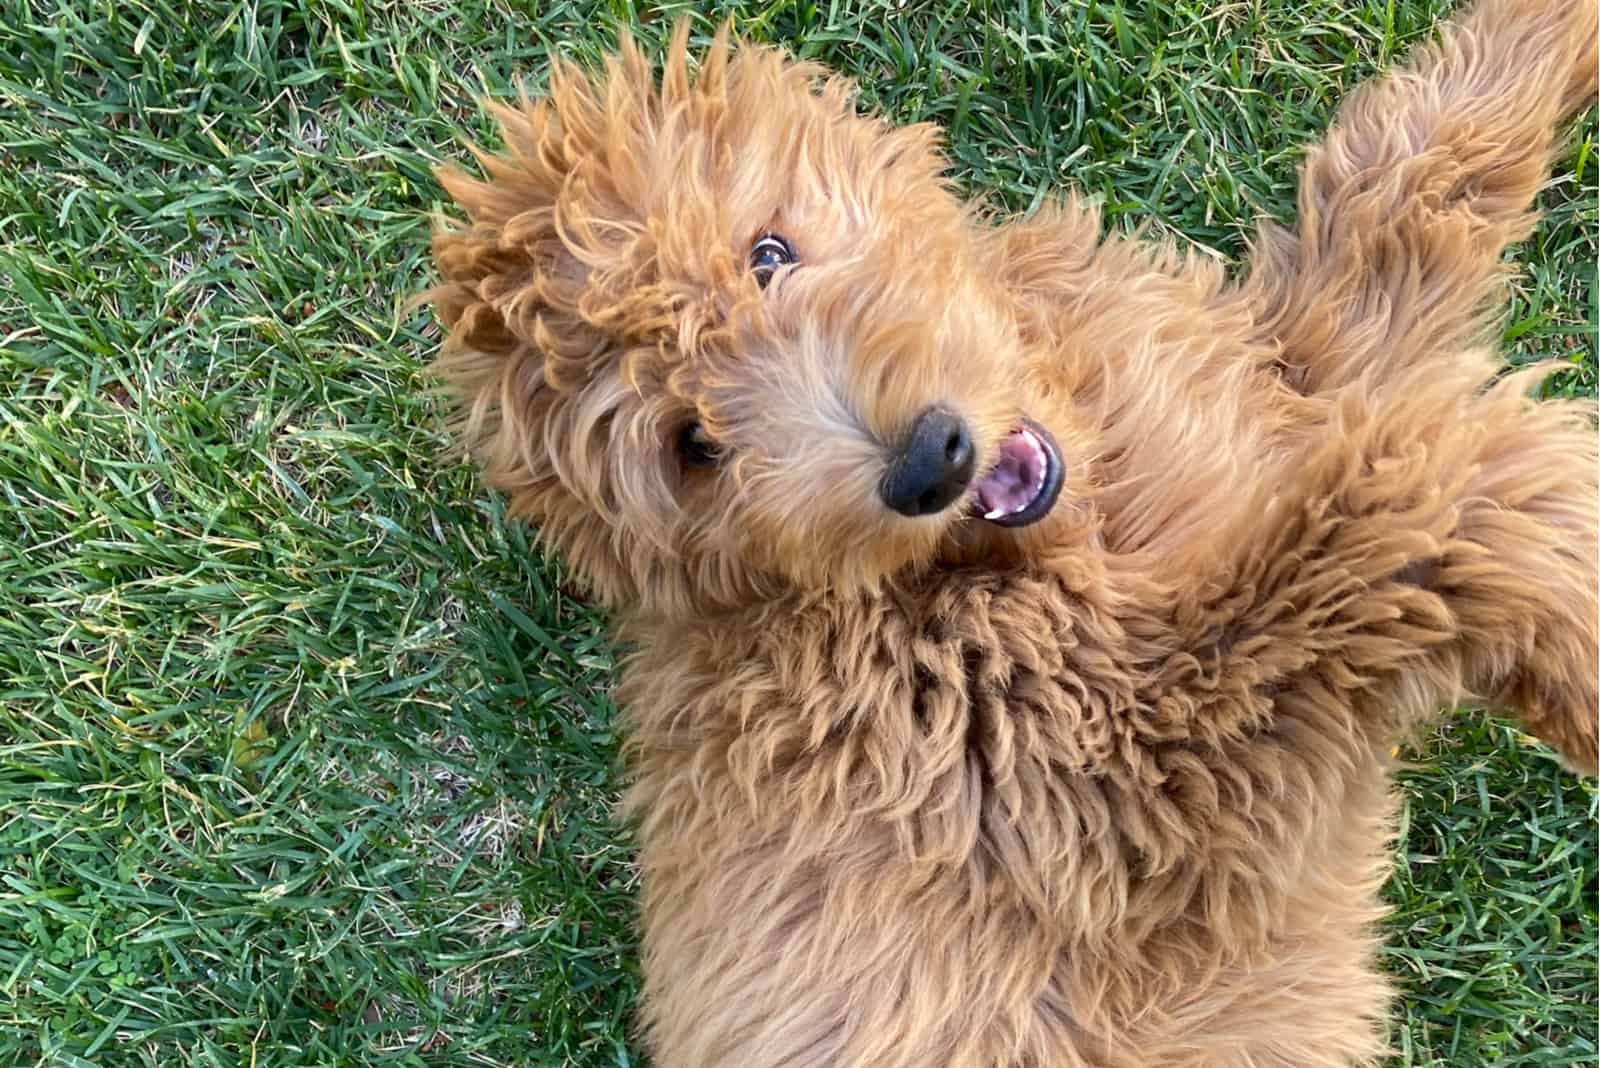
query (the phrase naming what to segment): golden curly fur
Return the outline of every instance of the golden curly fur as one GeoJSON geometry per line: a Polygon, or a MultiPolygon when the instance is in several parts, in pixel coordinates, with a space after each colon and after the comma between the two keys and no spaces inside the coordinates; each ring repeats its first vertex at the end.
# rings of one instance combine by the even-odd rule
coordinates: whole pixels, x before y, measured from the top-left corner
{"type": "Polygon", "coordinates": [[[643,1020],[656,1063],[666,1067],[1332,1068],[1379,1057],[1389,989],[1372,959],[1390,825],[1391,748],[1403,731],[1463,696],[1502,703],[1583,772],[1597,761],[1597,439],[1589,403],[1530,401],[1536,371],[1502,378],[1485,329],[1506,246],[1527,233],[1558,125],[1596,95],[1595,0],[1481,0],[1404,66],[1355,93],[1304,165],[1296,231],[1264,225],[1241,278],[1168,247],[1101,237],[1094,210],[1071,197],[1029,219],[991,224],[950,191],[934,133],[856,115],[848,85],[769,50],[717,40],[692,76],[681,29],[659,80],[632,44],[592,77],[557,63],[546,100],[497,108],[506,152],[478,156],[488,176],[442,175],[470,222],[434,238],[441,283],[428,294],[449,331],[438,369],[458,400],[459,433],[486,473],[613,613],[628,654],[619,688],[643,872],[643,1020]],[[1010,530],[971,517],[966,503],[912,518],[884,507],[878,484],[910,421],[934,404],[965,418],[982,472],[1024,416],[1053,432],[1067,471],[1059,502],[1042,522],[1010,530]],[[785,234],[799,255],[762,289],[746,262],[766,233],[785,234]],[[696,419],[717,448],[718,465],[686,464],[674,443],[696,419]]]}

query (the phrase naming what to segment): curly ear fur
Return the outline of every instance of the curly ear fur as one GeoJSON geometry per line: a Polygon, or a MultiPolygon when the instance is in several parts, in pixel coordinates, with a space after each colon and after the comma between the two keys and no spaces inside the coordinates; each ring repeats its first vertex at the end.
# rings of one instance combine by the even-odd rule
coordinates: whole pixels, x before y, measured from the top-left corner
{"type": "Polygon", "coordinates": [[[426,294],[449,332],[436,370],[454,401],[454,434],[483,468],[487,482],[508,495],[513,513],[536,518],[542,535],[605,604],[636,602],[648,588],[665,604],[688,597],[669,569],[680,552],[672,531],[619,520],[628,511],[670,518],[675,508],[664,473],[630,465],[613,443],[618,435],[653,444],[669,440],[668,414],[684,408],[675,371],[708,343],[715,316],[694,306],[696,274],[732,275],[729,260],[673,247],[676,233],[660,224],[651,177],[669,165],[687,187],[673,211],[693,215],[695,174],[708,166],[703,143],[677,133],[715,124],[726,110],[725,79],[730,48],[725,30],[707,55],[697,78],[689,77],[685,22],[675,37],[659,92],[652,67],[626,35],[602,77],[591,79],[558,58],[553,61],[547,98],[492,108],[505,142],[502,156],[473,150],[487,177],[479,180],[452,166],[439,171],[440,182],[468,217],[465,228],[440,228],[432,244],[442,282],[426,294]],[[675,161],[644,158],[651,152],[677,152],[675,161]]]}

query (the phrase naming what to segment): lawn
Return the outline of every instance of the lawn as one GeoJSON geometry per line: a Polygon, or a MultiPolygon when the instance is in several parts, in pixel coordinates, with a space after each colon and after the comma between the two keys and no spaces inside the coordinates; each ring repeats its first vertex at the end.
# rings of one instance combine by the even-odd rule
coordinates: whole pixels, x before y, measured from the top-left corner
{"type": "MultiPolygon", "coordinates": [[[[618,783],[609,647],[594,612],[565,593],[560,572],[446,450],[438,409],[422,392],[437,331],[403,302],[426,281],[427,213],[441,202],[429,168],[489,131],[477,97],[541,84],[551,51],[591,60],[627,25],[657,44],[671,25],[672,8],[553,0],[58,0],[0,6],[0,1066],[621,1065],[640,1063],[627,1023],[637,985],[630,917],[636,878],[626,834],[608,818],[618,783]]],[[[1070,181],[1104,199],[1112,226],[1146,225],[1231,256],[1258,212],[1290,217],[1298,148],[1324,128],[1341,93],[1427,34],[1447,6],[1434,0],[1125,0],[1119,3],[760,4],[726,5],[747,37],[777,41],[859,77],[866,100],[901,120],[932,119],[949,127],[956,176],[1005,207],[1024,212],[1070,181]]],[[[1597,1046],[1596,794],[1503,722],[1465,713],[1430,739],[1405,785],[1404,836],[1386,963],[1406,987],[1393,1064],[1455,1067],[1592,1064],[1597,1046]]],[[[1573,363],[1556,388],[1592,394],[1596,375],[1596,122],[1582,120],[1544,198],[1548,219],[1524,249],[1505,333],[1512,360],[1561,355],[1573,363]]]]}

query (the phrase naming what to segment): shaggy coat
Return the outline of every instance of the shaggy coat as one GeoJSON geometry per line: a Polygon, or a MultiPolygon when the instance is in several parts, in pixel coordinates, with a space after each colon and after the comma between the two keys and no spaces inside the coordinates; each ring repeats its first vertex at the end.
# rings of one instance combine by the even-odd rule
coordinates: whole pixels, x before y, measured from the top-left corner
{"type": "Polygon", "coordinates": [[[1238,277],[1166,246],[1102,237],[1094,210],[1072,197],[1025,220],[989,222],[950,190],[933,133],[856,114],[848,85],[769,50],[717,41],[692,72],[681,30],[659,79],[631,43],[594,76],[555,64],[547,99],[497,108],[506,150],[478,156],[487,176],[442,175],[468,223],[440,229],[433,247],[442,282],[428,294],[448,332],[438,370],[456,398],[460,440],[615,618],[628,653],[619,687],[643,873],[643,1015],[648,1045],[662,1068],[1349,1068],[1381,1055],[1389,986],[1374,965],[1374,923],[1390,856],[1392,746],[1447,702],[1479,698],[1510,710],[1581,772],[1595,771],[1597,720],[1597,439],[1589,403],[1529,400],[1542,369],[1506,376],[1487,339],[1507,245],[1528,233],[1559,125],[1596,95],[1595,0],[1481,0],[1401,68],[1355,92],[1303,167],[1297,230],[1264,224],[1238,277]],[[1054,437],[1066,485],[1044,520],[1010,529],[973,515],[971,494],[930,515],[885,508],[882,481],[916,416],[934,405],[965,420],[978,472],[997,469],[1006,439],[1027,419],[1054,437]],[[778,234],[795,261],[755,272],[750,255],[778,234]]]}

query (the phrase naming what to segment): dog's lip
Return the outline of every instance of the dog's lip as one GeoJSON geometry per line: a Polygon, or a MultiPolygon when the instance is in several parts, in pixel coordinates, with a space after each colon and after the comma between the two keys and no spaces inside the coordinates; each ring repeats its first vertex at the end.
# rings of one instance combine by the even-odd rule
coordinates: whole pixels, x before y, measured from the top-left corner
{"type": "Polygon", "coordinates": [[[1015,528],[1030,525],[1045,517],[1055,504],[1063,484],[1064,467],[1059,449],[1051,434],[1037,423],[1024,418],[1018,427],[1000,440],[997,459],[987,473],[975,481],[971,487],[970,512],[975,517],[999,526],[1015,528]]]}

